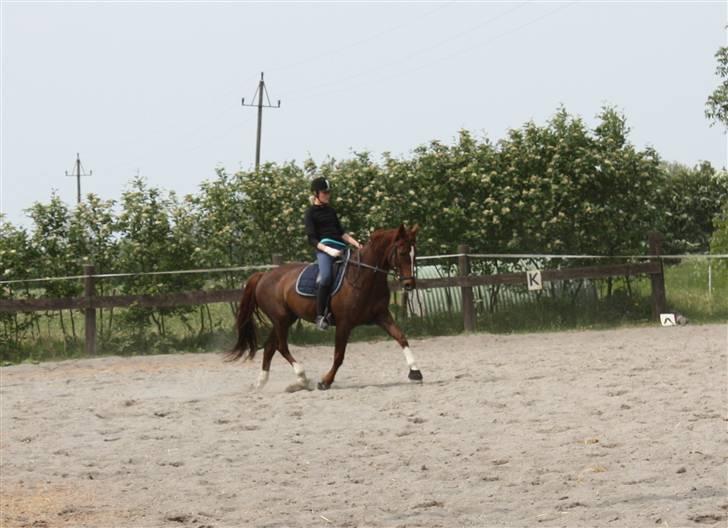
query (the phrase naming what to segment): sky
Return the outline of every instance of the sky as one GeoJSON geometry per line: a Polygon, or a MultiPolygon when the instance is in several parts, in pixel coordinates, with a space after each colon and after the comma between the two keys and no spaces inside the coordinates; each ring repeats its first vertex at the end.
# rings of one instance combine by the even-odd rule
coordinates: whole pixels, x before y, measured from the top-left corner
{"type": "Polygon", "coordinates": [[[47,203],[54,189],[70,206],[76,202],[76,180],[64,174],[73,172],[77,152],[89,177],[82,178],[82,192],[117,200],[137,174],[151,184],[180,194],[193,193],[221,167],[230,172],[254,167],[257,109],[240,105],[252,101],[262,71],[271,103],[281,107],[263,111],[261,158],[265,162],[342,159],[361,151],[407,157],[415,147],[435,139],[451,144],[461,128],[496,142],[529,120],[543,125],[561,106],[593,126],[603,105],[612,105],[626,115],[632,143],[639,148],[654,147],[663,159],[693,166],[705,159],[718,168],[728,165],[725,129],[711,125],[704,115],[706,97],[717,87],[715,51],[727,44],[728,2],[551,2],[204,2],[14,2],[0,1],[1,51],[0,106],[0,211],[15,225],[30,225],[24,210],[37,201],[47,203]]]}

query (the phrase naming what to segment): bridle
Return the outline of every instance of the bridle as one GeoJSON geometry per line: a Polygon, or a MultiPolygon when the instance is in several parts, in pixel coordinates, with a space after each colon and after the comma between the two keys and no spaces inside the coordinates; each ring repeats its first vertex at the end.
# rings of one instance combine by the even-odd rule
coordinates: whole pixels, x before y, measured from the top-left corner
{"type": "MultiPolygon", "coordinates": [[[[394,242],[384,261],[390,263],[390,267],[394,270],[401,271],[401,262],[399,253],[397,250],[397,244],[394,242]]],[[[415,260],[415,244],[410,244],[410,248],[411,268],[413,275],[409,276],[398,275],[397,279],[401,282],[409,280],[415,280],[416,275],[415,260]]]]}
{"type": "MultiPolygon", "coordinates": [[[[410,255],[412,262],[411,270],[413,274],[410,276],[402,276],[393,270],[401,271],[401,264],[396,243],[393,243],[391,249],[383,260],[383,262],[391,263],[390,270],[383,269],[383,264],[375,266],[361,262],[361,254],[360,250],[356,250],[357,260],[354,261],[349,254],[348,260],[349,264],[356,266],[359,268],[365,268],[373,271],[376,273],[382,273],[386,275],[391,275],[397,279],[401,283],[408,280],[416,280],[415,244],[411,244],[410,255]]],[[[356,288],[360,275],[358,272],[354,280],[349,282],[356,288]]]]}
{"type": "MultiPolygon", "coordinates": [[[[416,269],[415,248],[415,244],[411,242],[410,247],[411,270],[412,274],[411,276],[404,276],[400,275],[397,279],[401,282],[408,280],[416,280],[416,269]]],[[[401,264],[399,254],[396,250],[396,244],[394,244],[389,258],[394,256],[396,260],[393,267],[401,271],[401,264]]]]}

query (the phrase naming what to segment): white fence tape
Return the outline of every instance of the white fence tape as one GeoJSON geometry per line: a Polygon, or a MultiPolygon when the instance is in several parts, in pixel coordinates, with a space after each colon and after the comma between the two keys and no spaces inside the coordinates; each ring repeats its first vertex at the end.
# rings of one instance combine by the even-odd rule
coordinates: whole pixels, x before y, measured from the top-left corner
{"type": "MultiPolygon", "coordinates": [[[[538,254],[471,254],[458,253],[428,256],[417,256],[418,261],[454,258],[464,256],[481,259],[624,259],[671,259],[675,260],[692,259],[705,259],[709,261],[723,259],[728,259],[728,254],[658,255],[630,255],[616,256],[582,255],[538,254]]],[[[93,274],[89,276],[95,278],[111,278],[145,276],[227,272],[271,269],[278,266],[272,265],[254,265],[237,267],[163,271],[151,272],[127,273],[93,274]]],[[[83,279],[88,275],[71,275],[73,276],[47,277],[24,279],[17,279],[0,281],[0,285],[83,279]]]]}
{"type": "Polygon", "coordinates": [[[213,268],[189,270],[179,270],[150,272],[128,273],[118,273],[68,276],[56,277],[48,277],[28,279],[20,279],[4,281],[0,281],[0,284],[27,283],[48,281],[71,280],[83,279],[87,277],[100,278],[110,278],[140,276],[170,275],[183,274],[192,274],[239,271],[243,271],[259,269],[271,269],[278,266],[272,265],[259,265],[255,266],[246,266],[226,268],[213,268]]]}
{"type": "Polygon", "coordinates": [[[675,255],[620,255],[614,256],[592,255],[552,254],[501,254],[497,253],[475,254],[470,254],[459,253],[452,254],[429,256],[418,256],[416,260],[430,260],[446,258],[455,258],[465,256],[472,258],[495,259],[534,259],[538,258],[549,259],[639,259],[645,260],[654,259],[673,259],[677,260],[690,259],[724,259],[728,258],[728,254],[697,254],[675,255]]]}

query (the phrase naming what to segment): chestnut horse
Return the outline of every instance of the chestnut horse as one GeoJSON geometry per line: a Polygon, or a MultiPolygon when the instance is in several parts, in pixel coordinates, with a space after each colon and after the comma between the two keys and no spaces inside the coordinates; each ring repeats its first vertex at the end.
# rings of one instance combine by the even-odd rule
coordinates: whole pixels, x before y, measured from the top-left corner
{"type": "MultiPolygon", "coordinates": [[[[417,226],[409,230],[402,225],[398,228],[375,231],[366,245],[350,258],[341,289],[330,302],[335,326],[335,347],[333,365],[318,384],[319,389],[325,390],[330,387],[343,360],[348,339],[353,328],[365,324],[377,324],[399,343],[403,350],[409,369],[408,378],[413,381],[421,381],[422,377],[404,334],[395,322],[389,310],[390,294],[387,279],[390,270],[397,272],[402,285],[407,291],[415,287],[414,267],[417,226]]],[[[316,313],[315,298],[300,296],[295,289],[296,279],[307,263],[290,263],[268,271],[253,274],[247,281],[237,314],[238,340],[233,350],[227,354],[227,360],[237,360],[247,354],[246,359],[253,359],[257,350],[257,336],[254,318],[258,309],[266,314],[272,324],[272,329],[263,346],[262,370],[259,375],[257,387],[262,388],[268,380],[270,366],[273,355],[277,349],[293,368],[298,381],[287,390],[310,388],[303,366],[291,354],[288,347],[289,327],[299,318],[313,323],[316,313]]]]}

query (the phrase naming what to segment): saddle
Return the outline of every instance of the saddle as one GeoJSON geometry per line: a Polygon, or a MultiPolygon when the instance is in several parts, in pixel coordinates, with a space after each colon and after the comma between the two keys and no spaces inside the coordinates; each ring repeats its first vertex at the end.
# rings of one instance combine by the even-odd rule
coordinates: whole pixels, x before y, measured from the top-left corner
{"type": "MultiPolygon", "coordinates": [[[[303,269],[296,280],[295,289],[298,294],[305,297],[315,297],[318,287],[318,280],[319,268],[318,264],[314,262],[303,269]]],[[[333,277],[332,288],[330,298],[333,298],[341,288],[350,257],[350,249],[346,249],[342,256],[334,261],[332,272],[333,277]]]]}

